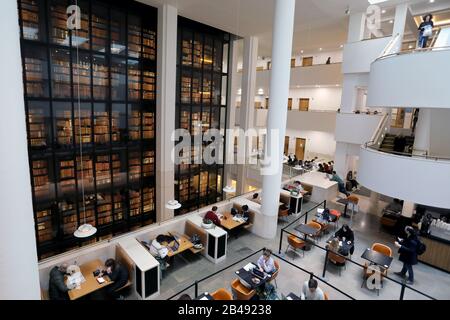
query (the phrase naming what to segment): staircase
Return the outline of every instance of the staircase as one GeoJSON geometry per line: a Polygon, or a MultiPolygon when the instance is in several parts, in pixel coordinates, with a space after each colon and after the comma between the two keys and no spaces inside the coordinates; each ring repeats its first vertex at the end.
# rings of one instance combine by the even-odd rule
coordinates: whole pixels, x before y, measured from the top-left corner
{"type": "MultiPolygon", "coordinates": [[[[389,153],[394,152],[394,143],[396,136],[396,135],[387,133],[389,134],[386,134],[380,146],[379,150],[384,152],[388,152],[389,153]]],[[[405,136],[406,142],[405,151],[403,152],[410,153],[411,153],[413,148],[414,142],[414,137],[412,136],[405,136]]]]}

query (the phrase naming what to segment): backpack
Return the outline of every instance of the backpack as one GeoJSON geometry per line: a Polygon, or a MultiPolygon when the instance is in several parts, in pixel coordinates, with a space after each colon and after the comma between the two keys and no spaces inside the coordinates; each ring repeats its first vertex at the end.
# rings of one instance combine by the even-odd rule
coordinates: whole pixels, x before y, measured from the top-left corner
{"type": "Polygon", "coordinates": [[[422,255],[426,250],[426,245],[422,242],[419,240],[417,240],[417,243],[416,252],[418,255],[422,255]]]}

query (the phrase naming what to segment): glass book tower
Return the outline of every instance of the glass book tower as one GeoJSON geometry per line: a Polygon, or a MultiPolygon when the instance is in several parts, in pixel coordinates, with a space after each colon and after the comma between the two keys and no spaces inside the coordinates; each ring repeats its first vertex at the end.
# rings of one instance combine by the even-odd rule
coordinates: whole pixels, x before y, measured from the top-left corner
{"type": "Polygon", "coordinates": [[[131,1],[77,0],[81,10],[81,29],[76,32],[66,29],[67,7],[76,2],[67,0],[19,0],[25,102],[27,119],[29,157],[38,252],[40,259],[89,243],[104,239],[155,222],[155,177],[156,45],[157,9],[131,1]],[[95,236],[81,240],[72,236],[83,217],[82,211],[83,202],[86,207],[86,222],[95,226],[99,230],[95,236]],[[84,189],[85,201],[80,190],[82,184],[84,189]],[[80,111],[78,107],[78,93],[80,97],[80,111]]]}

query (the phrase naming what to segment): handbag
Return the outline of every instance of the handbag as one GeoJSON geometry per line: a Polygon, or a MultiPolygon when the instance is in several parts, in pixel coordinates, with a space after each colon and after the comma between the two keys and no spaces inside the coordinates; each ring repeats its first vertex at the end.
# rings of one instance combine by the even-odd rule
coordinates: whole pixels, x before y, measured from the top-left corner
{"type": "Polygon", "coordinates": [[[423,31],[422,36],[424,37],[428,37],[432,36],[432,31],[433,29],[431,25],[427,25],[423,27],[423,31]]]}

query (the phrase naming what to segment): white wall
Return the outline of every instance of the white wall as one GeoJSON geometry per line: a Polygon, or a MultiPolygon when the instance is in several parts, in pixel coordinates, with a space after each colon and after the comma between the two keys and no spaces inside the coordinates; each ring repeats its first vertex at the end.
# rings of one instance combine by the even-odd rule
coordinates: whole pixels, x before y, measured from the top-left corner
{"type": "Polygon", "coordinates": [[[312,158],[315,156],[325,156],[328,158],[333,159],[336,148],[336,143],[334,137],[334,133],[330,132],[317,131],[305,130],[294,130],[288,128],[285,135],[290,137],[289,148],[289,153],[295,153],[296,138],[302,138],[306,139],[305,152],[305,159],[307,160],[312,158]]]}
{"type": "Polygon", "coordinates": [[[345,112],[349,113],[363,106],[358,106],[358,89],[363,87],[367,88],[369,81],[369,73],[356,73],[354,74],[346,74],[344,78],[343,83],[341,103],[341,112],[345,112]]]}
{"type": "Polygon", "coordinates": [[[370,75],[368,98],[367,103],[369,107],[403,107],[407,106],[411,108],[450,108],[450,95],[448,74],[450,74],[450,50],[443,50],[441,51],[417,52],[395,56],[378,60],[372,64],[370,75]]]}
{"type": "MultiPolygon", "coordinates": [[[[450,109],[432,109],[431,112],[430,140],[430,145],[429,154],[433,156],[450,158],[450,109]]],[[[422,109],[419,113],[419,118],[422,111],[422,109]]]]}
{"type": "Polygon", "coordinates": [[[289,95],[290,98],[293,98],[293,110],[299,110],[299,98],[310,98],[310,105],[309,110],[312,111],[329,110],[335,111],[339,109],[341,100],[342,92],[342,87],[325,87],[321,88],[307,88],[291,89],[289,95]]]}
{"type": "Polygon", "coordinates": [[[387,46],[392,37],[386,37],[369,40],[359,41],[358,42],[348,43],[344,45],[344,49],[342,69],[344,74],[351,73],[365,73],[370,72],[370,66],[372,62],[376,60],[387,46]]]}
{"type": "Polygon", "coordinates": [[[376,192],[395,198],[403,199],[407,201],[430,206],[450,209],[450,190],[449,186],[450,176],[450,161],[442,161],[428,160],[420,158],[399,156],[381,152],[374,150],[361,148],[358,175],[358,181],[364,186],[376,192]]]}
{"type": "Polygon", "coordinates": [[[382,119],[383,115],[380,114],[376,115],[358,114],[348,113],[344,114],[339,112],[336,117],[336,130],[335,134],[336,138],[336,141],[343,142],[360,145],[370,141],[382,119]]]}

